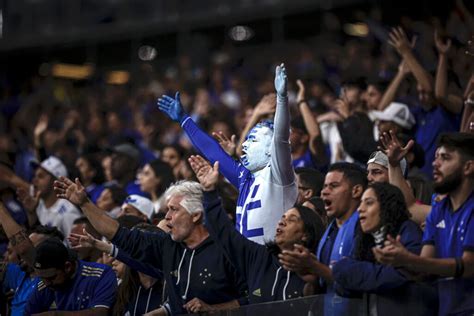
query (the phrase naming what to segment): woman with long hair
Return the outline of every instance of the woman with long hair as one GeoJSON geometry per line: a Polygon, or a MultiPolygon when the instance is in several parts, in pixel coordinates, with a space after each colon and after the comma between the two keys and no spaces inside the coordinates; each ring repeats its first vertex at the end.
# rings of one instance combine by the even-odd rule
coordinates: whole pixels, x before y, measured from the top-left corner
{"type": "Polygon", "coordinates": [[[158,213],[164,206],[161,205],[162,195],[166,190],[175,180],[173,170],[169,164],[158,159],[156,159],[146,164],[138,175],[138,180],[140,185],[140,189],[144,192],[149,194],[154,205],[155,213],[158,213]]]}
{"type": "Polygon", "coordinates": [[[371,315],[401,315],[405,313],[417,315],[436,315],[436,292],[435,288],[423,283],[416,283],[410,280],[410,276],[404,271],[393,267],[377,264],[372,248],[377,247],[383,247],[388,236],[400,236],[400,241],[411,252],[419,254],[421,247],[422,233],[418,225],[411,221],[402,192],[396,187],[387,183],[374,183],[369,185],[362,197],[359,209],[359,227],[352,258],[344,258],[336,263],[333,268],[333,276],[336,287],[342,296],[359,296],[363,293],[368,300],[369,311],[371,315]]]}

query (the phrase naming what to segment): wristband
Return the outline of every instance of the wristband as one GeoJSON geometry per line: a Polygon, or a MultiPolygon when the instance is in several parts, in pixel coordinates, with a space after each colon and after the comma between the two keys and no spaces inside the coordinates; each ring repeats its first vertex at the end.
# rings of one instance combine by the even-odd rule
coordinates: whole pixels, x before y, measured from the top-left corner
{"type": "Polygon", "coordinates": [[[307,100],[305,99],[303,99],[297,102],[297,106],[298,106],[303,103],[307,103],[307,100]]]}
{"type": "Polygon", "coordinates": [[[463,276],[464,272],[464,264],[462,258],[459,257],[455,258],[455,260],[456,265],[455,268],[455,273],[454,277],[459,278],[463,276]]]}

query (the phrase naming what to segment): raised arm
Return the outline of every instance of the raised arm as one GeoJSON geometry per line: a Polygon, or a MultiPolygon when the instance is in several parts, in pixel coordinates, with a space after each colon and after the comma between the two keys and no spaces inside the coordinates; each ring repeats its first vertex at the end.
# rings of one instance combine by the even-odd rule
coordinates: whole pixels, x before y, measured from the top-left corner
{"type": "Polygon", "coordinates": [[[160,110],[167,114],[173,121],[180,123],[181,127],[183,128],[193,144],[193,146],[209,160],[213,163],[216,161],[220,162],[222,167],[221,170],[223,174],[234,186],[238,187],[238,163],[229,155],[224,151],[217,141],[199,128],[195,123],[184,111],[182,104],[181,104],[179,92],[177,92],[174,99],[165,95],[159,98],[157,102],[160,110]]]}
{"type": "Polygon", "coordinates": [[[380,139],[384,148],[382,148],[389,160],[389,183],[399,188],[403,194],[409,211],[412,216],[411,219],[419,225],[425,222],[426,218],[431,210],[431,206],[422,204],[417,204],[411,188],[404,177],[400,166],[400,162],[406,155],[414,144],[413,140],[410,140],[405,147],[403,147],[395,134],[391,129],[389,134],[385,133],[381,135],[380,139]]]}
{"type": "Polygon", "coordinates": [[[431,75],[426,71],[413,54],[410,44],[406,35],[402,28],[398,27],[399,28],[393,28],[389,35],[389,39],[388,43],[396,49],[397,51],[406,62],[411,71],[415,77],[417,81],[426,92],[431,93],[433,92],[433,81],[431,75]]]}
{"type": "Polygon", "coordinates": [[[402,60],[399,65],[398,70],[396,74],[392,80],[384,93],[378,106],[378,111],[383,111],[390,103],[394,101],[399,87],[403,81],[408,75],[411,71],[404,60],[402,60]]]}
{"type": "Polygon", "coordinates": [[[284,186],[294,183],[294,173],[292,165],[291,151],[289,142],[290,126],[290,115],[288,103],[287,88],[287,76],[284,64],[276,67],[275,80],[275,86],[277,94],[277,102],[274,123],[274,128],[273,143],[271,149],[271,173],[273,182],[280,185],[284,186]]]}
{"type": "Polygon", "coordinates": [[[84,187],[77,177],[74,182],[69,179],[64,177],[61,177],[54,182],[54,190],[58,198],[63,198],[75,205],[81,208],[95,229],[103,236],[110,240],[113,238],[118,230],[119,226],[118,222],[110,217],[102,210],[97,207],[88,197],[84,187]]]}
{"type": "Polygon", "coordinates": [[[34,248],[26,233],[26,231],[13,219],[4,205],[0,200],[0,222],[7,237],[17,253],[21,256],[30,267],[33,267],[34,257],[34,248]]]}
{"type": "Polygon", "coordinates": [[[301,80],[297,80],[298,90],[297,99],[297,103],[301,114],[303,118],[304,123],[310,137],[309,142],[309,147],[312,154],[316,159],[318,164],[322,166],[327,164],[327,158],[325,152],[324,146],[319,125],[310,108],[305,98],[305,86],[301,80]]]}
{"type": "Polygon", "coordinates": [[[437,69],[435,81],[435,96],[447,110],[453,113],[460,113],[462,109],[462,99],[455,95],[449,95],[447,92],[448,83],[447,80],[447,73],[448,69],[447,60],[447,55],[450,49],[451,45],[451,39],[447,39],[444,43],[436,29],[434,35],[434,40],[439,56],[437,69]]]}
{"type": "Polygon", "coordinates": [[[211,235],[222,245],[223,249],[240,272],[247,278],[250,272],[250,267],[255,264],[255,260],[262,252],[266,252],[265,247],[249,240],[239,233],[234,226],[221,206],[221,201],[216,190],[218,177],[219,161],[212,166],[200,156],[190,156],[189,161],[191,166],[203,188],[204,194],[203,204],[205,209],[205,219],[206,227],[211,235]]]}

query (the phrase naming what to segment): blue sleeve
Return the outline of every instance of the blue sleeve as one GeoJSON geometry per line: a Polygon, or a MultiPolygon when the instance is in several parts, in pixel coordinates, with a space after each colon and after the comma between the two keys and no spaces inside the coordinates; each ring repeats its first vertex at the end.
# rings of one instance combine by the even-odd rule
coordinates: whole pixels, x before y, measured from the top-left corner
{"type": "Polygon", "coordinates": [[[3,282],[2,288],[3,292],[8,292],[9,290],[16,289],[18,285],[20,271],[21,271],[19,265],[10,263],[6,266],[5,276],[3,282]]]}
{"type": "Polygon", "coordinates": [[[183,121],[182,126],[195,148],[203,154],[213,165],[215,161],[219,161],[220,165],[220,170],[230,183],[231,183],[237,188],[239,187],[238,182],[238,170],[239,164],[221,148],[217,141],[201,130],[192,119],[189,117],[183,121]]]}
{"type": "Polygon", "coordinates": [[[125,252],[119,249],[117,254],[116,259],[122,262],[128,266],[132,269],[138,271],[147,275],[154,278],[160,279],[164,278],[162,272],[154,267],[154,265],[144,263],[140,261],[136,260],[132,258],[125,252]]]}
{"type": "Polygon", "coordinates": [[[114,271],[108,266],[104,271],[97,285],[95,286],[94,291],[93,298],[90,302],[88,308],[95,308],[102,307],[111,309],[114,305],[117,293],[117,280],[114,271]]]}
{"type": "Polygon", "coordinates": [[[216,191],[204,192],[204,194],[205,224],[210,234],[223,249],[225,253],[241,275],[245,276],[248,280],[249,274],[253,272],[264,256],[269,255],[265,246],[256,243],[247,239],[236,230],[221,205],[221,201],[216,191]]]}
{"type": "Polygon", "coordinates": [[[437,212],[437,206],[436,208],[433,204],[431,211],[428,215],[425,222],[425,227],[423,235],[423,242],[422,240],[423,245],[427,244],[430,245],[434,245],[435,243],[435,237],[436,227],[435,227],[437,212]]]}
{"type": "Polygon", "coordinates": [[[332,271],[335,282],[337,283],[345,289],[350,290],[369,292],[381,292],[399,287],[406,283],[407,279],[399,272],[395,268],[366,261],[361,261],[350,258],[345,258],[338,261],[334,266],[332,271]]]}
{"type": "MultiPolygon", "coordinates": [[[[471,212],[471,216],[467,219],[467,223],[466,223],[464,239],[462,244],[463,250],[464,251],[469,251],[474,252],[474,215],[473,217],[474,212],[471,212]]],[[[473,205],[470,206],[473,207],[473,205]]]]}
{"type": "Polygon", "coordinates": [[[132,258],[145,264],[150,264],[156,267],[157,269],[162,270],[163,247],[166,239],[170,237],[165,233],[154,233],[144,232],[137,230],[129,230],[121,226],[111,241],[115,245],[122,251],[123,251],[132,258]]]}
{"type": "MultiPolygon", "coordinates": [[[[332,271],[335,281],[344,288],[350,290],[373,292],[381,292],[402,286],[408,281],[404,275],[396,269],[392,267],[366,261],[361,261],[350,258],[344,258],[336,263],[332,271]]],[[[407,250],[418,255],[421,250],[421,243],[422,233],[418,226],[413,221],[406,221],[400,228],[401,241],[407,250]]]]}
{"type": "Polygon", "coordinates": [[[54,295],[47,295],[52,293],[47,289],[38,290],[37,287],[31,294],[25,307],[24,315],[27,316],[48,311],[50,307],[54,300],[54,295]]]}

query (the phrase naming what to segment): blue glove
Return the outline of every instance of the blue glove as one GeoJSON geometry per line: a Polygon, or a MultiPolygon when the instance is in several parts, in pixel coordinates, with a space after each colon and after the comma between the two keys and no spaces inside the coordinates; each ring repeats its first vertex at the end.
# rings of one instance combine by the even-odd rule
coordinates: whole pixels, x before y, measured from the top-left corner
{"type": "Polygon", "coordinates": [[[282,65],[276,67],[275,80],[275,88],[277,92],[278,96],[285,97],[287,96],[287,78],[286,69],[284,65],[284,63],[280,64],[282,65]]]}
{"type": "Polygon", "coordinates": [[[158,99],[157,103],[160,110],[168,115],[172,120],[177,122],[181,124],[184,119],[188,117],[184,110],[180,100],[180,93],[176,92],[175,98],[170,97],[165,95],[158,99]]]}

